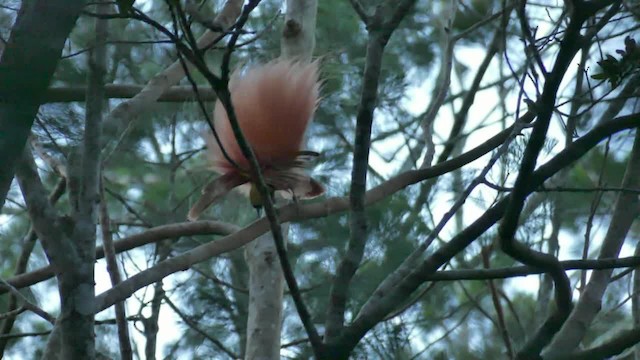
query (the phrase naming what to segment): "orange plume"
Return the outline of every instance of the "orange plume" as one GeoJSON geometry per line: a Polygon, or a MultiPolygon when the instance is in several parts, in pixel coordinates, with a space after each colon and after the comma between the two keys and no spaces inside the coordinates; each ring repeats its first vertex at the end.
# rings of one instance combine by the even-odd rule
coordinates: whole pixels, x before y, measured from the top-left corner
{"type": "MultiPolygon", "coordinates": [[[[313,116],[319,97],[318,62],[303,63],[280,59],[241,73],[237,71],[232,75],[229,88],[237,120],[247,141],[252,148],[260,166],[265,182],[272,191],[285,191],[297,198],[306,199],[315,197],[324,193],[323,186],[307,174],[305,169],[318,154],[314,152],[301,150],[306,129],[313,116]]],[[[188,216],[189,220],[196,220],[204,210],[233,188],[248,183],[255,184],[249,163],[242,153],[233,133],[226,111],[221,103],[217,100],[214,112],[214,125],[222,146],[231,159],[236,163],[237,167],[226,159],[218,143],[209,131],[206,137],[208,153],[215,171],[222,175],[204,187],[202,196],[191,209],[188,216]]],[[[255,207],[262,203],[256,196],[255,188],[251,187],[251,200],[255,207]]]]}

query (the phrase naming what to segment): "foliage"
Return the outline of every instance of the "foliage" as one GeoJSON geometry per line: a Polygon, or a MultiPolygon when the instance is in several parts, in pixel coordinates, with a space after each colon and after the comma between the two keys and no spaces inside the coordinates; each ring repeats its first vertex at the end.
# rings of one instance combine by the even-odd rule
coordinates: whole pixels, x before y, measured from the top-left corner
{"type": "Polygon", "coordinates": [[[613,88],[618,87],[622,81],[640,70],[640,49],[637,45],[635,40],[629,36],[624,38],[625,49],[618,49],[615,51],[620,57],[619,59],[609,54],[606,55],[606,58],[597,62],[600,67],[600,72],[594,74],[590,77],[597,80],[605,80],[609,82],[613,88]]]}

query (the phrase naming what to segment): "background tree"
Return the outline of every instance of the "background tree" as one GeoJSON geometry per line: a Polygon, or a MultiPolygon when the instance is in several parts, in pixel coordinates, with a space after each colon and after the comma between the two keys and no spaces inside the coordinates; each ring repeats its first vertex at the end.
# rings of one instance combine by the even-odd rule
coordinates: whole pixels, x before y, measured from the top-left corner
{"type": "MultiPolygon", "coordinates": [[[[243,246],[271,230],[278,240],[278,221],[291,223],[286,253],[297,287],[285,291],[279,355],[294,358],[468,359],[501,358],[640,358],[639,281],[633,270],[640,264],[638,237],[640,150],[638,101],[640,53],[636,44],[640,9],[635,2],[602,0],[562,2],[429,1],[321,1],[317,5],[315,56],[322,57],[323,97],[309,134],[308,147],[323,154],[313,174],[328,187],[327,198],[266,208],[267,217],[258,219],[242,195],[232,193],[205,215],[209,220],[185,223],[186,213],[203,185],[210,180],[202,138],[215,98],[229,98],[225,78],[236,67],[267,62],[279,55],[282,31],[310,25],[281,15],[282,1],[153,1],[86,6],[64,48],[48,91],[34,107],[42,101],[25,154],[2,152],[19,166],[0,218],[4,315],[0,343],[6,357],[145,358],[254,358],[247,350],[247,321],[251,290],[243,246]],[[95,258],[96,284],[92,285],[95,258]]],[[[3,40],[20,30],[17,9],[24,5],[18,2],[0,8],[3,40]]],[[[291,6],[316,6],[307,1],[289,1],[291,6]]],[[[10,124],[8,115],[0,113],[1,124],[10,124]]],[[[18,80],[0,84],[11,88],[18,80]]]]}

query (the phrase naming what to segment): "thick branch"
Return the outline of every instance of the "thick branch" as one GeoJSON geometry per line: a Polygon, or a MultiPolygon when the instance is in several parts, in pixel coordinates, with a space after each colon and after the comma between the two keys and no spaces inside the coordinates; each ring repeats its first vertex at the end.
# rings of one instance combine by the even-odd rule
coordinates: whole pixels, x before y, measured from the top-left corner
{"type": "MultiPolygon", "coordinates": [[[[489,280],[502,279],[541,274],[545,272],[538,268],[530,266],[513,266],[515,267],[486,269],[472,269],[454,270],[438,271],[431,275],[425,277],[425,280],[432,281],[448,281],[471,280],[489,280]]],[[[640,256],[633,256],[633,257],[586,260],[572,260],[560,261],[560,264],[565,271],[570,270],[599,270],[635,267],[640,265],[640,256]]]]}
{"type": "Polygon", "coordinates": [[[16,169],[16,176],[23,195],[32,224],[33,228],[41,242],[50,261],[58,266],[60,271],[65,271],[72,269],[76,266],[76,252],[70,241],[69,236],[72,229],[69,218],[62,218],[58,216],[56,211],[49,201],[46,191],[37,172],[35,162],[29,149],[25,148],[23,152],[22,158],[16,169]]]}
{"type": "Polygon", "coordinates": [[[340,335],[343,326],[345,309],[350,283],[362,259],[367,237],[365,206],[366,183],[373,117],[377,96],[383,52],[385,44],[379,33],[370,33],[367,45],[366,63],[364,72],[362,90],[357,117],[352,175],[350,191],[350,236],[346,252],[339,264],[336,271],[336,276],[332,285],[327,313],[325,341],[330,342],[340,335]]]}
{"type": "Polygon", "coordinates": [[[545,360],[583,360],[606,359],[611,358],[621,353],[628,348],[640,342],[640,328],[634,328],[634,329],[622,331],[614,338],[596,347],[575,352],[569,355],[554,357],[545,357],[545,360]]]}
{"type": "MultiPolygon", "coordinates": [[[[599,271],[592,274],[586,287],[582,293],[576,307],[551,344],[548,350],[548,354],[553,356],[570,352],[578,347],[595,317],[602,307],[602,299],[610,281],[611,271],[599,271]]],[[[632,225],[640,214],[640,200],[637,194],[621,191],[618,195],[607,232],[600,248],[599,258],[608,258],[617,257],[632,225]]],[[[640,189],[640,131],[636,130],[636,135],[632,151],[622,183],[622,188],[640,189]]]]}
{"type": "MultiPolygon", "coordinates": [[[[503,199],[497,203],[474,222],[427,258],[420,266],[415,266],[410,273],[397,281],[395,287],[381,292],[377,290],[363,307],[351,326],[345,328],[345,336],[356,342],[369,330],[403,302],[438,269],[489,229],[505,214],[507,199],[503,199]]],[[[605,138],[619,131],[632,128],[640,127],[640,112],[632,115],[621,117],[601,124],[596,127],[552,158],[549,162],[541,166],[531,175],[527,190],[528,193],[532,192],[556,173],[581,157],[605,138]]]]}
{"type": "MultiPolygon", "coordinates": [[[[401,282],[395,290],[386,296],[382,294],[374,294],[374,304],[369,305],[368,309],[363,309],[353,325],[349,327],[351,334],[363,336],[368,330],[403,301],[432,274],[441,266],[497,222],[504,213],[507,201],[503,200],[490,209],[470,226],[438,250],[401,282]]],[[[269,227],[266,219],[260,219],[239,231],[214,242],[207,243],[141,272],[124,281],[119,285],[97,296],[96,301],[96,312],[102,311],[117,301],[123,300],[139,289],[155,282],[175,272],[188,269],[191,265],[240,247],[267,231],[269,227]]],[[[599,125],[558,154],[532,174],[529,191],[532,192],[545,181],[559,171],[581,157],[602,140],[620,131],[640,126],[640,112],[632,115],[621,117],[599,125]]],[[[297,221],[325,216],[348,210],[348,201],[343,198],[334,198],[320,203],[301,205],[293,204],[280,209],[279,213],[281,221],[297,221]]],[[[366,205],[372,204],[419,180],[414,177],[400,179],[397,177],[367,192],[366,205]]],[[[416,172],[433,174],[426,170],[416,172]]]]}
{"type": "MultiPolygon", "coordinates": [[[[69,86],[61,87],[55,86],[48,89],[43,97],[43,103],[70,102],[80,102],[85,101],[86,87],[82,86],[69,86]]],[[[176,102],[181,103],[189,101],[197,101],[198,99],[191,86],[173,86],[166,89],[156,100],[156,102],[176,102]]],[[[109,99],[126,99],[133,98],[144,90],[144,86],[140,85],[110,84],[105,86],[105,97],[109,99]]],[[[198,90],[199,100],[210,102],[217,100],[214,90],[207,87],[198,90]]]]}
{"type": "Polygon", "coordinates": [[[531,338],[522,350],[518,353],[518,357],[526,358],[538,355],[541,350],[558,330],[569,314],[572,308],[572,301],[570,281],[556,259],[553,255],[536,251],[516,241],[515,234],[520,222],[520,216],[526,199],[530,192],[531,175],[535,168],[538,156],[543,146],[555,104],[558,89],[573,58],[582,45],[583,40],[580,34],[581,26],[586,19],[584,15],[574,13],[569,23],[552,71],[547,77],[538,107],[538,117],[526,147],[513,190],[510,195],[505,215],[498,230],[500,247],[506,254],[523,263],[529,265],[539,267],[549,273],[554,282],[556,310],[549,318],[535,336],[531,338]]]}
{"type": "MultiPolygon", "coordinates": [[[[116,253],[127,251],[148,244],[168,239],[178,239],[184,236],[207,235],[227,235],[235,232],[240,229],[234,225],[213,221],[200,221],[194,222],[170,224],[156,227],[139,234],[133,235],[118,241],[114,242],[114,249],[116,253]]],[[[32,285],[48,279],[55,275],[55,267],[51,265],[31,272],[12,277],[6,282],[19,289],[32,285]]],[[[96,258],[100,259],[104,257],[104,248],[100,246],[96,248],[96,258]]],[[[0,295],[8,290],[0,285],[0,295]]]]}
{"type": "Polygon", "coordinates": [[[61,54],[65,41],[85,3],[83,0],[62,1],[58,0],[35,0],[23,2],[10,36],[0,59],[0,209],[4,204],[6,196],[14,175],[15,168],[25,144],[43,96],[48,86],[61,54]]]}
{"type": "MultiPolygon", "coordinates": [[[[378,6],[374,14],[371,18],[362,17],[367,26],[368,33],[367,49],[361,94],[356,119],[355,140],[349,200],[350,210],[350,235],[345,255],[341,260],[336,271],[336,276],[331,289],[326,323],[325,338],[326,343],[334,342],[340,335],[344,324],[344,316],[350,283],[362,259],[367,239],[367,227],[365,210],[367,174],[371,144],[371,135],[374,113],[376,106],[382,61],[384,49],[390,37],[416,0],[404,0],[396,3],[392,2],[378,6]]],[[[361,8],[355,3],[356,11],[361,12],[361,8]]]]}
{"type": "MultiPolygon", "coordinates": [[[[37,236],[32,226],[22,242],[22,249],[15,266],[15,274],[17,275],[25,273],[32,253],[37,241],[37,236]]],[[[60,179],[55,187],[49,195],[49,200],[52,205],[56,203],[64,193],[66,186],[66,178],[60,179]]],[[[10,333],[16,319],[16,316],[5,317],[0,330],[0,334],[8,334],[10,333]]],[[[13,295],[10,295],[8,301],[7,310],[10,312],[17,309],[17,297],[13,295]]],[[[0,354],[3,354],[7,345],[9,339],[0,337],[0,354]]]]}

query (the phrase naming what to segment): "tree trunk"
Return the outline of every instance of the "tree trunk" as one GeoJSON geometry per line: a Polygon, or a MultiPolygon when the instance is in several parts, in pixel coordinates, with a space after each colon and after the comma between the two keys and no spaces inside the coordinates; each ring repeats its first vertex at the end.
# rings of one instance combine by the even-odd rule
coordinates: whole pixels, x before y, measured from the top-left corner
{"type": "MultiPolygon", "coordinates": [[[[248,314],[246,354],[245,359],[275,360],[280,359],[280,349],[284,280],[274,240],[270,232],[263,235],[247,246],[245,255],[249,267],[250,275],[249,286],[250,296],[248,314]]],[[[282,57],[310,61],[315,44],[315,34],[317,7],[317,0],[287,0],[285,22],[282,34],[281,45],[282,57]]],[[[283,236],[286,242],[288,230],[288,224],[281,224],[283,236]]]]}
{"type": "MultiPolygon", "coordinates": [[[[262,359],[267,360],[280,359],[280,346],[283,305],[283,295],[284,281],[277,253],[271,233],[266,233],[247,245],[245,255],[249,270],[249,308],[247,324],[247,341],[245,355],[245,359],[262,359]]],[[[284,235],[288,232],[287,223],[281,226],[284,235]]]]}
{"type": "Polygon", "coordinates": [[[24,147],[39,106],[53,74],[67,38],[85,4],[84,0],[32,0],[23,2],[10,36],[0,59],[0,209],[4,205],[5,199],[14,175],[15,167],[24,147]]]}

